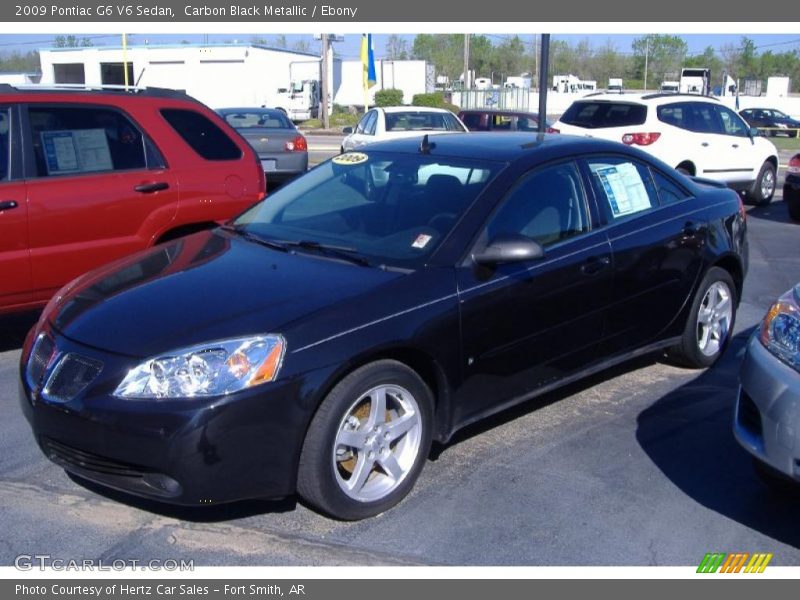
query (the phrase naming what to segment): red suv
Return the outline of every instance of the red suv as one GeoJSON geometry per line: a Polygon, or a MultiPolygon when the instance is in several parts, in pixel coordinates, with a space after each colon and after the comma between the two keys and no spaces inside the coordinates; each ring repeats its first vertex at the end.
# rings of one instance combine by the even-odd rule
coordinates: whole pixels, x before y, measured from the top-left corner
{"type": "Polygon", "coordinates": [[[221,223],[265,197],[265,175],[251,146],[209,108],[178,91],[155,89],[129,91],[91,90],[20,89],[0,84],[0,314],[43,305],[60,286],[88,270],[154,244],[221,223]]]}

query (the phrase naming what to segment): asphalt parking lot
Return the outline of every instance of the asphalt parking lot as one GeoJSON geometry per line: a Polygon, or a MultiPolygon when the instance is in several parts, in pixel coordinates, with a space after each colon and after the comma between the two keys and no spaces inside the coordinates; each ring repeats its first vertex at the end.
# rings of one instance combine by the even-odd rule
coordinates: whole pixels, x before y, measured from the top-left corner
{"type": "Polygon", "coordinates": [[[412,494],[397,508],[372,520],[345,524],[320,516],[293,499],[276,502],[251,502],[205,509],[176,509],[102,490],[71,478],[41,455],[16,400],[20,341],[35,316],[24,315],[0,321],[0,565],[11,565],[19,554],[47,554],[65,560],[193,559],[196,565],[371,565],[378,564],[579,565],[697,565],[706,552],[773,552],[773,565],[800,565],[800,522],[797,518],[798,498],[777,495],[762,485],[750,468],[750,460],[733,439],[730,426],[744,344],[772,300],[800,280],[799,225],[791,222],[779,192],[769,208],[749,208],[750,268],[736,324],[736,336],[725,357],[711,370],[697,371],[674,367],[657,356],[645,357],[533,401],[461,432],[449,445],[435,448],[412,494]]]}

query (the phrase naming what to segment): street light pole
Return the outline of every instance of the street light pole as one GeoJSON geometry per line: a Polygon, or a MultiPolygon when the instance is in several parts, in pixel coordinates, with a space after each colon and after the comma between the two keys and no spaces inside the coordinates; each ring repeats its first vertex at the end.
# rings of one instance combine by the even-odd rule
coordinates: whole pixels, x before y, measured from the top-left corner
{"type": "Polygon", "coordinates": [[[328,34],[321,34],[321,86],[320,111],[322,125],[323,129],[329,129],[328,101],[328,93],[329,83],[328,79],[329,47],[329,43],[328,34]]]}

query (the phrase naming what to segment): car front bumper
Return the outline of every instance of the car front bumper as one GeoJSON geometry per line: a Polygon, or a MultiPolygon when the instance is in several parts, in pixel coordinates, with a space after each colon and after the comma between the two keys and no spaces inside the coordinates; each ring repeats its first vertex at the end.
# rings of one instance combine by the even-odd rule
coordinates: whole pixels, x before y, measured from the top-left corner
{"type": "Polygon", "coordinates": [[[737,441],[756,458],[796,481],[800,481],[800,374],[771,354],[760,342],[756,333],[750,339],[740,371],[740,387],[735,412],[733,429],[737,441]]]}
{"type": "Polygon", "coordinates": [[[294,494],[297,465],[304,435],[313,410],[308,391],[317,384],[309,379],[322,374],[318,372],[286,381],[277,381],[223,397],[170,400],[136,400],[115,398],[112,393],[122,376],[136,360],[98,351],[56,336],[59,352],[74,352],[103,363],[103,371],[84,393],[67,402],[48,401],[32,391],[21,364],[19,395],[20,403],[38,444],[47,457],[67,471],[99,484],[139,496],[179,505],[208,505],[252,498],[279,498],[294,494]]]}

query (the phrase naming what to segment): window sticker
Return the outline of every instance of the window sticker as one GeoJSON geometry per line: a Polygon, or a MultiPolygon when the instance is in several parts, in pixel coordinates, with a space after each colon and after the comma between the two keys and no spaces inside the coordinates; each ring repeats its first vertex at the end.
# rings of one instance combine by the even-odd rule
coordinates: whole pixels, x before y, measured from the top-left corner
{"type": "Polygon", "coordinates": [[[422,249],[429,243],[432,238],[432,235],[423,234],[419,234],[416,238],[412,245],[413,248],[422,249]]]}
{"type": "Polygon", "coordinates": [[[627,162],[613,166],[594,167],[594,171],[598,176],[609,202],[614,217],[622,217],[649,209],[651,205],[644,183],[635,165],[627,162]]]}
{"type": "Polygon", "coordinates": [[[350,152],[336,156],[332,159],[332,163],[340,165],[355,165],[363,163],[367,161],[368,157],[366,154],[357,152],[350,152]]]}
{"type": "Polygon", "coordinates": [[[47,169],[50,175],[112,170],[113,165],[105,130],[101,128],[93,129],[53,131],[42,132],[41,135],[47,169]]]}

